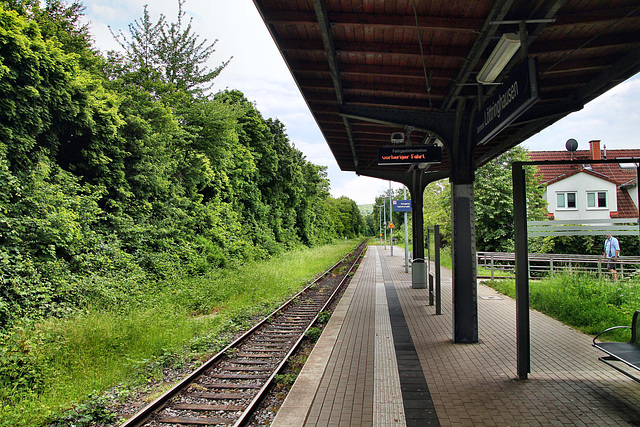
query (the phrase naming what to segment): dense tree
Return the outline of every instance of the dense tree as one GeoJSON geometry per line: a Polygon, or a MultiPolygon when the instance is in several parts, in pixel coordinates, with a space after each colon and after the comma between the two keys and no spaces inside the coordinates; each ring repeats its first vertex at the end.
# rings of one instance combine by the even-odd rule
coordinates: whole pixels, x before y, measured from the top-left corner
{"type": "MultiPolygon", "coordinates": [[[[481,251],[512,251],[514,238],[513,229],[513,195],[511,169],[512,163],[516,161],[528,161],[527,151],[519,146],[505,153],[489,163],[477,169],[474,186],[476,237],[476,248],[481,251]]],[[[444,245],[451,241],[451,192],[450,183],[443,181],[438,181],[427,186],[424,195],[424,206],[425,224],[440,224],[444,245]]],[[[542,196],[543,190],[535,176],[535,168],[526,168],[526,186],[528,202],[527,213],[529,220],[540,220],[545,218],[546,210],[546,204],[542,196]]]]}
{"type": "MultiPolygon", "coordinates": [[[[512,163],[516,161],[528,161],[527,151],[520,147],[515,147],[476,171],[475,189],[476,231],[476,242],[478,250],[485,251],[512,251],[514,246],[513,211],[513,192],[511,168],[512,163]]],[[[526,187],[528,204],[527,209],[527,216],[529,220],[543,220],[546,216],[546,201],[542,198],[543,190],[535,176],[535,167],[525,168],[526,178],[526,187]]]]}
{"type": "Polygon", "coordinates": [[[178,0],[178,14],[176,22],[168,23],[165,16],[161,14],[157,21],[153,24],[145,4],[142,18],[129,25],[129,38],[122,32],[113,35],[124,51],[124,55],[113,55],[120,58],[128,73],[134,71],[140,76],[142,85],[149,90],[152,88],[159,89],[165,84],[185,91],[202,90],[210,88],[213,81],[228,64],[230,59],[210,71],[206,63],[215,51],[214,47],[218,40],[207,45],[207,40],[199,41],[199,35],[192,33],[191,20],[184,26],[185,13],[182,8],[186,0],[178,0]]]}
{"type": "Polygon", "coordinates": [[[68,314],[89,300],[110,300],[120,286],[141,286],[181,275],[197,274],[216,267],[265,257],[300,244],[312,245],[331,241],[334,237],[357,236],[362,232],[362,219],[353,200],[330,198],[326,168],[309,162],[289,140],[282,122],[264,118],[240,91],[225,91],[211,97],[203,89],[225,65],[209,73],[202,68],[188,68],[177,59],[203,60],[214,50],[196,42],[190,26],[184,27],[181,1],[178,24],[150,23],[148,14],[142,19],[130,51],[103,61],[88,44],[89,36],[79,18],[83,8],[75,2],[69,7],[61,1],[16,0],[0,3],[0,223],[0,328],[16,319],[68,314]],[[159,40],[141,40],[144,25],[159,32],[159,40]],[[152,49],[145,64],[143,47],[152,49]]]}
{"type": "Polygon", "coordinates": [[[343,237],[352,238],[361,234],[364,228],[364,221],[357,206],[354,201],[346,197],[341,197],[337,199],[331,198],[327,199],[327,205],[333,219],[333,226],[335,229],[338,236],[343,237]]]}

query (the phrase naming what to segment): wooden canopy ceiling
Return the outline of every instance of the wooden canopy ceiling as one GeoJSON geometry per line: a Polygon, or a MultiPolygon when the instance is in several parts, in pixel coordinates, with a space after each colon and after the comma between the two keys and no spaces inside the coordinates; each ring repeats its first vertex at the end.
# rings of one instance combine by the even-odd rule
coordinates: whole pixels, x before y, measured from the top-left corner
{"type": "MultiPolygon", "coordinates": [[[[378,165],[377,149],[390,143],[390,133],[410,130],[411,144],[433,144],[437,138],[428,124],[450,119],[452,113],[473,114],[479,101],[486,100],[498,86],[477,84],[476,77],[502,34],[526,29],[526,50],[538,62],[540,98],[535,105],[486,144],[475,147],[472,161],[479,166],[525,140],[640,71],[640,2],[634,0],[253,0],[285,60],[304,98],[341,169],[371,176],[409,172],[414,165],[378,165]]],[[[430,165],[425,172],[444,177],[450,173],[450,146],[446,141],[442,163],[430,165]]],[[[522,58],[516,55],[495,82],[503,82],[522,58]]]]}

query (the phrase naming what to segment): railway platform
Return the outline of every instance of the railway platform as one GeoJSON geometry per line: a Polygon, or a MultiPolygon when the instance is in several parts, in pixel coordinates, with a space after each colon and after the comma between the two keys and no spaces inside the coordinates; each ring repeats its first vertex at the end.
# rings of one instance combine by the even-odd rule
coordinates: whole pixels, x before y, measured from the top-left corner
{"type": "Polygon", "coordinates": [[[596,360],[604,354],[591,346],[591,338],[536,311],[531,310],[531,372],[527,380],[517,380],[516,350],[515,301],[479,284],[478,289],[479,343],[457,344],[452,343],[451,276],[449,270],[442,269],[442,315],[435,315],[435,306],[428,306],[428,289],[411,289],[411,273],[404,273],[404,252],[398,248],[392,258],[390,250],[377,246],[370,246],[361,264],[272,425],[277,426],[474,426],[640,425],[640,384],[596,360]]]}

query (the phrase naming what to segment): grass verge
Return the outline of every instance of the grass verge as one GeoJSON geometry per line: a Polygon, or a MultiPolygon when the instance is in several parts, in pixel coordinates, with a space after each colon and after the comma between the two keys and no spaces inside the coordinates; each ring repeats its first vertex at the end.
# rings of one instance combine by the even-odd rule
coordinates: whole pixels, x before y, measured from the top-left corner
{"type": "MultiPolygon", "coordinates": [[[[594,335],[611,326],[624,325],[630,325],[632,316],[636,309],[640,309],[640,283],[637,279],[630,281],[613,281],[605,279],[599,279],[588,275],[568,274],[552,275],[539,281],[530,281],[530,307],[588,334],[594,335]]],[[[515,298],[515,280],[502,280],[484,282],[489,286],[506,295],[515,298]]],[[[619,341],[629,341],[629,334],[625,329],[608,335],[608,339],[619,341]]]]}
{"type": "MultiPolygon", "coordinates": [[[[50,423],[72,407],[85,405],[89,396],[99,396],[118,385],[122,399],[126,396],[126,391],[151,381],[160,381],[166,365],[187,362],[222,348],[234,333],[247,325],[252,317],[267,313],[300,289],[320,272],[331,266],[356,244],[342,241],[334,245],[292,251],[262,262],[247,264],[240,268],[213,270],[202,276],[183,278],[149,286],[145,291],[136,290],[133,305],[116,305],[111,309],[91,306],[67,320],[53,319],[35,324],[26,323],[4,332],[0,341],[0,426],[38,426],[50,423]]],[[[87,423],[74,422],[78,426],[100,421],[100,410],[95,410],[95,415],[86,415],[87,423]]]]}

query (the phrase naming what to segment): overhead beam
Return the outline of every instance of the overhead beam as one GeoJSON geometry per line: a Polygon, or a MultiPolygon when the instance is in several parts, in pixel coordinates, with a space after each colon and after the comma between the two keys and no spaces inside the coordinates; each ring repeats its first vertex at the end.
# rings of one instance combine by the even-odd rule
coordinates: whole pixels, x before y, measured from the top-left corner
{"type": "Polygon", "coordinates": [[[633,32],[628,32],[603,35],[596,38],[585,38],[583,37],[560,41],[548,41],[541,45],[533,45],[529,52],[532,54],[549,56],[550,55],[572,52],[578,49],[583,50],[607,48],[607,49],[624,48],[628,46],[637,44],[640,39],[640,30],[633,32]]]}
{"type": "MultiPolygon", "coordinates": [[[[332,12],[330,15],[330,23],[335,26],[359,26],[387,28],[401,28],[416,29],[416,20],[413,14],[400,15],[382,14],[366,14],[344,13],[332,12]]],[[[478,31],[483,23],[482,19],[471,19],[467,18],[423,16],[418,15],[418,22],[422,30],[441,31],[470,32],[478,31]]],[[[316,22],[316,18],[314,14],[310,12],[303,12],[279,11],[265,14],[265,18],[269,24],[303,24],[307,23],[311,24],[316,22]]]]}
{"type": "MultiPolygon", "coordinates": [[[[358,94],[365,94],[369,93],[378,96],[387,94],[395,96],[405,94],[409,95],[413,97],[422,95],[427,96],[429,95],[425,86],[424,81],[410,81],[404,80],[404,82],[395,84],[378,78],[372,78],[366,87],[359,86],[345,77],[342,83],[343,96],[349,92],[358,92],[358,94]]],[[[333,90],[334,88],[330,81],[321,79],[306,79],[302,89],[333,90]]],[[[440,90],[441,96],[444,96],[444,90],[440,90]]],[[[434,91],[436,97],[438,92],[434,91]]]]}
{"type": "Polygon", "coordinates": [[[637,44],[636,48],[620,59],[604,72],[600,74],[586,85],[577,90],[571,98],[574,101],[578,101],[591,100],[618,84],[620,80],[628,78],[639,72],[640,72],[640,44],[637,44]]]}
{"type": "Polygon", "coordinates": [[[634,6],[612,7],[608,7],[604,9],[595,10],[591,10],[587,12],[578,12],[560,13],[556,15],[556,21],[548,27],[552,29],[560,28],[568,26],[574,27],[577,25],[608,24],[617,22],[623,17],[636,13],[639,9],[639,5],[632,5],[634,6]]]}
{"type": "MultiPolygon", "coordinates": [[[[314,0],[313,3],[316,17],[322,38],[335,90],[336,100],[339,106],[344,104],[344,94],[342,84],[340,79],[339,64],[336,54],[327,11],[325,0],[314,0]]],[[[356,169],[358,168],[359,160],[349,123],[347,119],[343,119],[345,130],[348,136],[352,155],[352,160],[356,169]]]]}
{"type": "MultiPolygon", "coordinates": [[[[424,95],[407,94],[404,96],[393,96],[401,94],[390,94],[383,96],[375,96],[375,94],[367,95],[360,95],[355,99],[351,101],[351,104],[376,107],[374,106],[395,108],[400,110],[405,109],[425,109],[428,105],[428,97],[424,95]]],[[[304,93],[305,98],[310,105],[327,104],[335,104],[335,98],[325,94],[315,93],[308,93],[304,93]]],[[[441,99],[442,97],[438,94],[432,94],[431,99],[441,99]]]]}
{"type": "MultiPolygon", "coordinates": [[[[330,23],[328,17],[324,0],[313,0],[317,22],[321,35],[323,49],[326,55],[338,104],[343,104],[343,90],[340,78],[339,63],[336,53],[333,39],[331,35],[330,23]]],[[[285,48],[280,45],[281,50],[285,48]]]]}
{"type": "Polygon", "coordinates": [[[428,111],[422,111],[395,109],[361,107],[347,106],[341,106],[339,115],[353,119],[365,121],[399,127],[411,126],[417,129],[431,134],[444,142],[453,135],[455,122],[455,115],[450,112],[428,111]]]}
{"type": "MultiPolygon", "coordinates": [[[[362,55],[371,54],[378,54],[380,53],[422,57],[418,44],[378,43],[335,42],[334,48],[337,54],[345,54],[345,53],[362,55]]],[[[424,55],[428,57],[453,58],[464,58],[467,52],[465,49],[448,46],[430,45],[424,46],[424,55]]],[[[305,40],[285,40],[281,42],[280,47],[286,51],[302,51],[307,52],[320,51],[324,51],[324,45],[321,41],[305,40]]]]}
{"type": "MultiPolygon", "coordinates": [[[[359,75],[410,78],[415,78],[424,80],[424,71],[422,67],[417,65],[413,66],[400,67],[359,64],[346,64],[342,63],[340,67],[340,71],[343,76],[347,76],[351,75],[355,76],[359,75]]],[[[291,66],[291,70],[295,73],[312,73],[316,75],[319,73],[329,73],[329,69],[326,62],[318,62],[306,60],[292,61],[291,66]]],[[[443,80],[452,81],[451,75],[458,68],[448,67],[449,68],[439,67],[430,69],[430,80],[443,80]]]]}

